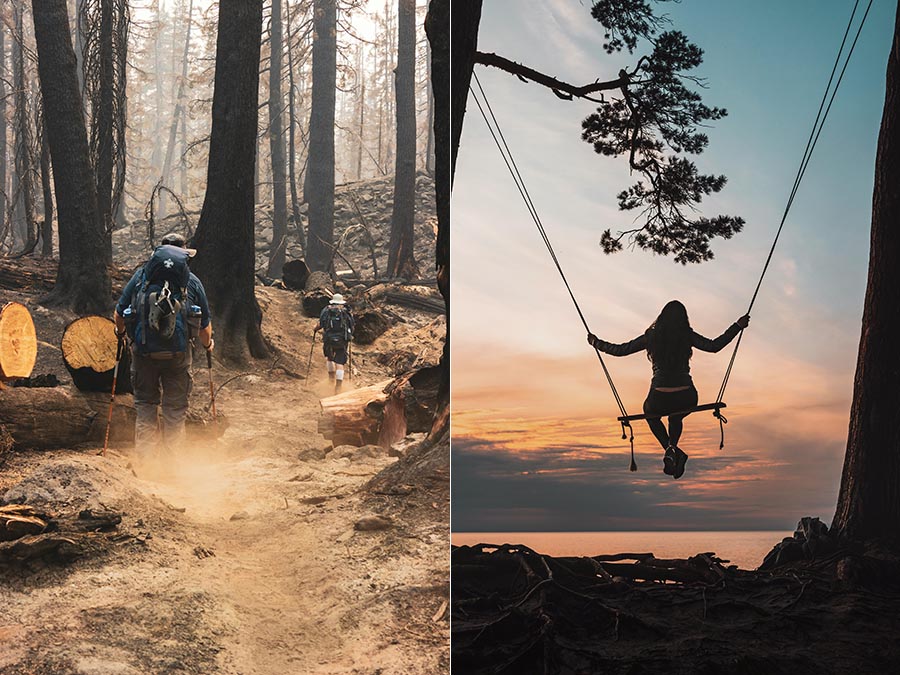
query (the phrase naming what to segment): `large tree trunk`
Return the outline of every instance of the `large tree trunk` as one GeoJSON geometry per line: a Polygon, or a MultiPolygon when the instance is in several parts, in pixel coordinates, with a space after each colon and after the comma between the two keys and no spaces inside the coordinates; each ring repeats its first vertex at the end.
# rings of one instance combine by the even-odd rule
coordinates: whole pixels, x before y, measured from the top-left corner
{"type": "Polygon", "coordinates": [[[876,159],[868,279],[850,419],[849,434],[836,513],[831,527],[844,537],[861,540],[883,537],[897,537],[900,530],[900,428],[896,423],[900,402],[900,392],[896,375],[900,370],[900,356],[896,337],[900,329],[900,229],[897,222],[900,215],[900,9],[898,9],[894,39],[888,62],[885,101],[876,159]]]}
{"type": "Polygon", "coordinates": [[[409,279],[419,276],[413,255],[414,235],[416,140],[415,77],[415,0],[398,0],[398,56],[395,74],[396,116],[396,155],[393,209],[387,271],[389,277],[403,277],[409,279]]]}
{"type": "Polygon", "coordinates": [[[336,86],[336,0],[314,0],[314,31],[312,77],[312,96],[309,131],[310,135],[308,162],[304,193],[309,206],[308,219],[307,263],[312,271],[328,271],[332,263],[334,215],[335,156],[334,137],[336,86]]]}
{"type": "Polygon", "coordinates": [[[260,326],[262,315],[255,296],[254,223],[254,161],[257,137],[260,44],[262,27],[262,0],[222,0],[220,4],[210,146],[209,151],[207,189],[194,241],[199,253],[190,265],[203,282],[210,301],[224,354],[231,359],[243,359],[248,348],[251,355],[260,358],[268,356],[268,349],[262,337],[260,326]]]}
{"type": "Polygon", "coordinates": [[[33,11],[39,71],[57,202],[59,243],[59,266],[55,288],[44,300],[45,304],[65,305],[79,313],[106,313],[110,306],[111,293],[108,250],[105,245],[105,236],[97,209],[97,200],[76,71],[76,62],[71,40],[65,0],[33,0],[33,7],[39,4],[39,11],[33,11]]]}
{"type": "Polygon", "coordinates": [[[287,20],[287,42],[289,85],[288,99],[289,103],[289,155],[288,160],[291,197],[291,211],[293,224],[296,229],[301,249],[305,252],[306,248],[306,240],[302,227],[297,187],[296,164],[296,129],[297,119],[295,103],[295,84],[293,46],[293,37],[291,33],[292,19],[290,11],[290,2],[286,4],[287,20]]]}
{"type": "Polygon", "coordinates": [[[104,232],[109,240],[108,246],[111,254],[111,234],[113,227],[113,203],[114,139],[113,119],[114,109],[113,19],[112,0],[100,0],[99,53],[99,99],[92,108],[92,123],[97,127],[92,131],[95,144],[95,171],[97,190],[97,208],[104,232]]]}
{"type": "Polygon", "coordinates": [[[267,273],[269,277],[279,278],[285,261],[287,230],[287,208],[285,162],[285,142],[283,116],[284,100],[282,89],[283,26],[281,7],[282,0],[272,0],[272,16],[271,21],[269,99],[268,107],[269,115],[270,158],[272,174],[273,198],[273,236],[267,273]]]}
{"type": "MultiPolygon", "coordinates": [[[[463,106],[468,86],[460,87],[458,82],[450,80],[451,69],[450,52],[450,0],[431,0],[425,25],[431,48],[431,84],[434,100],[435,168],[435,187],[438,228],[436,244],[436,263],[438,287],[444,299],[447,324],[445,342],[440,364],[441,368],[441,380],[438,392],[438,400],[432,436],[438,438],[449,428],[450,402],[450,199],[452,177],[451,166],[451,153],[455,166],[456,145],[450,144],[451,118],[455,119],[457,106],[463,106]]],[[[475,30],[477,36],[477,21],[480,17],[480,0],[466,3],[466,7],[477,4],[477,15],[475,30]]],[[[471,39],[470,73],[474,64],[475,40],[471,39]]],[[[458,39],[457,32],[453,31],[454,40],[458,39]]],[[[455,135],[457,145],[460,136],[455,135]]],[[[460,114],[459,123],[463,120],[460,114]]]]}

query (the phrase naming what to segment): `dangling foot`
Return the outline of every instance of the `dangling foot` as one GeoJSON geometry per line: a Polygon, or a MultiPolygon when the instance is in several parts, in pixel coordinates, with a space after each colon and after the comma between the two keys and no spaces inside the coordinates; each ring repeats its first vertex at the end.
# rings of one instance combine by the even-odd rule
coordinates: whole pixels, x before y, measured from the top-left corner
{"type": "Polygon", "coordinates": [[[665,451],[664,460],[664,468],[663,470],[666,475],[673,475],[676,462],[675,448],[673,446],[669,446],[665,451]]]}
{"type": "Polygon", "coordinates": [[[673,475],[676,480],[684,474],[686,463],[688,459],[688,455],[679,448],[675,447],[675,463],[673,475]]]}

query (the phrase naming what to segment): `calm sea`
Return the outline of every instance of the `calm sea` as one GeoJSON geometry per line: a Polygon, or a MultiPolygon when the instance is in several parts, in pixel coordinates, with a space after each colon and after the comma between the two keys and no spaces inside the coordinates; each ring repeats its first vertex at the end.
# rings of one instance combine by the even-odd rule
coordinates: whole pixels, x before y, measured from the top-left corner
{"type": "Polygon", "coordinates": [[[774,545],[793,532],[773,531],[749,531],[727,532],[720,531],[662,532],[585,532],[473,533],[452,533],[452,543],[456,545],[472,545],[480,543],[501,544],[505,543],[522,544],[538,552],[553,556],[588,556],[619,553],[652,553],[659,558],[684,558],[703,552],[714,552],[718,557],[728,560],[744,569],[755,569],[774,545]]]}

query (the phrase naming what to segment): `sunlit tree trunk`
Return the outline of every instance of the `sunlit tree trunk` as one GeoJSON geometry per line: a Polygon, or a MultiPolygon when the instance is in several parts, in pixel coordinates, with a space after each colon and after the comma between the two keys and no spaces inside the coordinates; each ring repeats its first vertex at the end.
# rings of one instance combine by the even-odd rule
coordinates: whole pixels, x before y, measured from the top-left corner
{"type": "Polygon", "coordinates": [[[893,45],[888,59],[886,93],[876,158],[868,278],[850,418],[849,435],[833,529],[848,539],[865,540],[890,537],[900,545],[900,427],[897,423],[900,398],[897,376],[900,371],[900,351],[897,347],[897,336],[900,329],[900,178],[900,9],[898,9],[893,45]]]}
{"type": "Polygon", "coordinates": [[[284,47],[283,42],[282,0],[272,0],[271,33],[270,45],[269,112],[270,160],[272,173],[273,215],[273,240],[271,246],[267,273],[269,277],[277,278],[281,276],[281,269],[285,263],[287,230],[287,211],[284,120],[284,98],[282,88],[282,55],[284,47]]]}
{"type": "Polygon", "coordinates": [[[414,235],[416,156],[415,64],[415,0],[398,0],[398,53],[395,74],[396,116],[396,159],[392,221],[387,268],[388,276],[393,277],[416,278],[417,271],[414,255],[414,235]]]}
{"type": "Polygon", "coordinates": [[[203,282],[210,301],[219,342],[224,356],[236,360],[241,359],[248,353],[257,358],[268,356],[268,350],[260,330],[262,314],[255,296],[254,208],[254,159],[257,143],[259,68],[262,25],[262,0],[220,0],[219,9],[216,61],[206,193],[194,241],[198,254],[190,265],[203,282]]]}
{"type": "Polygon", "coordinates": [[[33,17],[38,56],[38,66],[58,210],[59,264],[55,286],[44,303],[68,307],[77,313],[106,313],[111,307],[111,286],[105,236],[99,216],[85,124],[78,85],[76,61],[71,39],[65,0],[33,0],[33,17]]]}
{"type": "Polygon", "coordinates": [[[314,35],[312,61],[312,96],[309,131],[310,136],[308,162],[304,192],[309,208],[307,263],[312,271],[328,271],[331,265],[334,221],[335,152],[334,137],[336,86],[336,0],[314,0],[314,35]]]}

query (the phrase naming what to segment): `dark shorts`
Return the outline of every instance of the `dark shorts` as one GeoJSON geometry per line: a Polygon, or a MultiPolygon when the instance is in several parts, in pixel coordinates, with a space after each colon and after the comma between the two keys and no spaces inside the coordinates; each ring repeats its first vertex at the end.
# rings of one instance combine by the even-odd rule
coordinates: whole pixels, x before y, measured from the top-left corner
{"type": "Polygon", "coordinates": [[[335,363],[343,365],[347,363],[348,359],[347,343],[343,342],[339,343],[326,343],[323,344],[323,351],[326,358],[335,363]]]}
{"type": "Polygon", "coordinates": [[[671,392],[660,392],[655,389],[651,389],[644,403],[643,408],[644,413],[662,416],[666,416],[672,413],[688,410],[696,406],[698,402],[698,393],[696,388],[692,387],[683,391],[671,392]]]}

